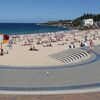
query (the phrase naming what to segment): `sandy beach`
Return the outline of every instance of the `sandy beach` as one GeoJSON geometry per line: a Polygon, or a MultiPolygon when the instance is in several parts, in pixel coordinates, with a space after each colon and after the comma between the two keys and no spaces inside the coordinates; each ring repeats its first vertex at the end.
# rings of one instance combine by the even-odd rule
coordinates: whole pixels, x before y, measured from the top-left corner
{"type": "Polygon", "coordinates": [[[100,43],[100,30],[94,30],[82,31],[74,30],[72,31],[65,32],[63,31],[59,32],[51,33],[36,35],[31,34],[29,35],[16,35],[10,36],[10,41],[11,39],[12,43],[2,44],[3,49],[4,53],[3,55],[0,55],[0,65],[15,66],[19,66],[17,67],[24,66],[48,66],[61,65],[65,64],[63,62],[53,59],[48,55],[54,54],[61,51],[69,49],[69,46],[72,46],[74,43],[75,48],[79,48],[81,42],[85,41],[85,36],[87,36],[87,46],[89,46],[90,38],[93,41],[94,45],[99,45],[100,43]],[[32,46],[34,46],[36,50],[28,50],[30,49],[34,47],[32,46]],[[9,54],[6,54],[7,53],[9,54]]]}

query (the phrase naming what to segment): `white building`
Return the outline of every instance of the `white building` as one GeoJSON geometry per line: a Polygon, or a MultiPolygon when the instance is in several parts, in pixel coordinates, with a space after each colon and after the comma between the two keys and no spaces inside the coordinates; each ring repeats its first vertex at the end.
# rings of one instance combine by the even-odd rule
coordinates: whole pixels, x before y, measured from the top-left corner
{"type": "Polygon", "coordinates": [[[93,19],[85,19],[83,20],[84,26],[92,26],[94,23],[93,19]]]}

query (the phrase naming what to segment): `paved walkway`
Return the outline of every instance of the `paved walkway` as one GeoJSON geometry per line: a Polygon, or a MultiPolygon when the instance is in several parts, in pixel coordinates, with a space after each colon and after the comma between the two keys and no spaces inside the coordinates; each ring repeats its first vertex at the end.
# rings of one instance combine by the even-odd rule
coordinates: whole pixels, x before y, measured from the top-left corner
{"type": "Polygon", "coordinates": [[[72,65],[56,66],[45,68],[26,68],[8,67],[10,66],[5,67],[1,66],[0,69],[0,90],[3,91],[29,91],[54,91],[61,90],[59,91],[66,90],[86,89],[93,88],[100,88],[100,45],[94,48],[94,53],[92,54],[92,58],[84,62],[72,65]],[[49,74],[46,73],[49,72],[49,74]]]}

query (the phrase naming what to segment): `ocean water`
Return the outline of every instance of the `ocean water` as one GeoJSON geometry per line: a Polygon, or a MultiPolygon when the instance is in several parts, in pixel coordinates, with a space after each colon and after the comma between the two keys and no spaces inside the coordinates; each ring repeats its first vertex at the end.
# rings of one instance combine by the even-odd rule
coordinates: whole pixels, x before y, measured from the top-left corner
{"type": "Polygon", "coordinates": [[[60,27],[48,26],[39,25],[30,23],[0,23],[0,33],[5,34],[11,35],[14,34],[32,34],[36,33],[34,34],[39,33],[53,32],[62,31],[66,31],[70,29],[60,27]]]}

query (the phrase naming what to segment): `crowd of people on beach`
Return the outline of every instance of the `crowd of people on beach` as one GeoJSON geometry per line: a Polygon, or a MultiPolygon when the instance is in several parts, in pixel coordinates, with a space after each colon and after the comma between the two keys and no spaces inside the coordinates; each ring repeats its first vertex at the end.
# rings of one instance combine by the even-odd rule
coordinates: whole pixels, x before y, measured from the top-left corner
{"type": "MultiPolygon", "coordinates": [[[[40,50],[36,48],[35,45],[38,46],[36,45],[40,45],[44,47],[53,47],[53,44],[56,43],[58,44],[56,45],[68,45],[69,47],[69,49],[79,47],[89,47],[89,52],[92,51],[95,44],[94,45],[94,40],[99,40],[100,42],[100,30],[89,30],[85,31],[73,30],[75,31],[70,31],[68,32],[64,31],[58,32],[44,33],[38,34],[22,35],[11,35],[9,41],[7,45],[9,49],[12,49],[14,44],[20,43],[20,46],[30,46],[29,51],[38,51],[40,50]],[[76,46],[77,45],[79,46],[76,46]]],[[[4,52],[3,47],[0,52],[1,52],[0,55],[1,55],[5,54],[2,52],[4,52]]]]}

